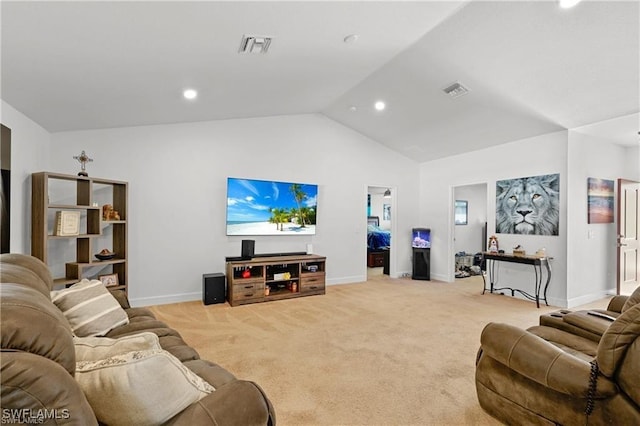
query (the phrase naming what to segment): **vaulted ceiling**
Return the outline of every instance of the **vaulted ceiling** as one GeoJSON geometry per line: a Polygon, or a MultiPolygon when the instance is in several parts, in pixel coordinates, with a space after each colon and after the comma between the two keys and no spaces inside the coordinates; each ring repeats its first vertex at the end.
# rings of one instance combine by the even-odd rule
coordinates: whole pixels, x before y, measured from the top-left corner
{"type": "Polygon", "coordinates": [[[640,6],[638,1],[586,1],[569,10],[560,9],[556,1],[384,1],[128,2],[1,2],[2,37],[1,98],[51,132],[319,112],[419,162],[547,133],[622,117],[604,136],[613,142],[637,147],[640,105],[640,6]],[[238,53],[243,34],[273,37],[268,54],[238,53]],[[452,98],[441,90],[458,81],[470,90],[464,97],[452,98]],[[190,86],[200,93],[194,102],[183,99],[181,91],[190,86]],[[373,104],[382,99],[387,105],[383,111],[374,110],[373,104]],[[358,39],[348,44],[344,39],[354,33],[358,39]]]}

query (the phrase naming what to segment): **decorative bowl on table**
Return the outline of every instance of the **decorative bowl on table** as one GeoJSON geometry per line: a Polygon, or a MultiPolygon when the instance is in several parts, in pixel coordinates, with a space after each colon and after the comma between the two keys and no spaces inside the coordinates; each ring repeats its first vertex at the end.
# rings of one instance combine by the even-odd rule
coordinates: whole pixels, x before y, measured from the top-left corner
{"type": "Polygon", "coordinates": [[[101,252],[96,254],[95,253],[95,257],[102,261],[105,260],[110,260],[114,258],[116,254],[113,252],[104,252],[106,253],[101,252]]]}

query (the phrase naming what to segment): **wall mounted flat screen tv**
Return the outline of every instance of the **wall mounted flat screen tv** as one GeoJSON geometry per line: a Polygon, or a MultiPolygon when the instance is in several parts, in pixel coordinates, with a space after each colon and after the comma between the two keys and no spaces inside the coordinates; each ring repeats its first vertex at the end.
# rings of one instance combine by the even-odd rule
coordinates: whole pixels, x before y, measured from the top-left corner
{"type": "Polygon", "coordinates": [[[259,235],[314,235],[316,231],[316,221],[318,186],[314,184],[283,182],[236,178],[229,177],[227,183],[226,235],[252,236],[259,235]]]}

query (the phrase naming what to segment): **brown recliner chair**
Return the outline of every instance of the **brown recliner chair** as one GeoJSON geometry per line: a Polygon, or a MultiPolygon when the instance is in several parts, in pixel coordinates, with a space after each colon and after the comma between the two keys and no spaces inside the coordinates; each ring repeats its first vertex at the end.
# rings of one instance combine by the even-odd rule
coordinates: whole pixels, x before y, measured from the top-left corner
{"type": "Polygon", "coordinates": [[[629,296],[618,295],[612,298],[605,310],[597,309],[573,311],[567,310],[561,310],[542,315],[540,317],[540,326],[550,327],[565,331],[575,335],[580,336],[598,343],[604,333],[615,319],[622,313],[629,309],[640,302],[640,286],[629,296]]]}
{"type": "Polygon", "coordinates": [[[619,315],[607,328],[598,342],[554,328],[536,326],[526,331],[506,324],[490,323],[483,330],[476,365],[476,388],[479,401],[483,409],[494,417],[508,424],[561,424],[565,425],[604,424],[628,425],[640,423],[640,304],[636,304],[619,315]]]}
{"type": "MultiPolygon", "coordinates": [[[[71,328],[67,320],[50,298],[50,290],[53,283],[48,267],[36,258],[18,254],[2,254],[0,258],[0,301],[1,305],[0,402],[3,423],[29,423],[84,426],[99,424],[94,411],[74,377],[76,370],[76,355],[71,328]]],[[[172,425],[275,425],[275,413],[269,400],[258,385],[252,382],[237,379],[229,372],[214,363],[201,359],[195,350],[187,345],[176,331],[154,318],[150,310],[143,308],[130,308],[124,292],[117,298],[131,320],[129,324],[115,328],[107,336],[116,338],[146,331],[159,335],[159,344],[197,375],[215,387],[215,391],[188,406],[165,423],[172,425]]],[[[171,382],[162,383],[162,374],[158,371],[158,386],[171,387],[171,382]]],[[[119,406],[113,405],[112,410],[118,410],[119,406]]]]}

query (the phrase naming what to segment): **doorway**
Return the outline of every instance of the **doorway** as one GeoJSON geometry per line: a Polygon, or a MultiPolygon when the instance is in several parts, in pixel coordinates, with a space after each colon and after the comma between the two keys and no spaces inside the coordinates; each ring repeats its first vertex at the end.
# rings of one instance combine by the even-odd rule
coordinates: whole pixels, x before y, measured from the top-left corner
{"type": "Polygon", "coordinates": [[[628,180],[618,179],[618,204],[617,209],[618,213],[617,230],[617,293],[623,295],[629,295],[637,288],[640,282],[640,183],[628,180]]]}
{"type": "Polygon", "coordinates": [[[481,183],[453,187],[453,215],[452,219],[453,225],[453,256],[455,260],[452,266],[453,276],[457,279],[472,281],[474,276],[482,276],[482,271],[476,254],[486,250],[487,226],[487,183],[481,183]]]}
{"type": "Polygon", "coordinates": [[[384,278],[390,275],[391,239],[391,234],[393,219],[392,211],[393,209],[393,187],[368,186],[367,191],[367,222],[366,261],[367,280],[384,278]]]}

